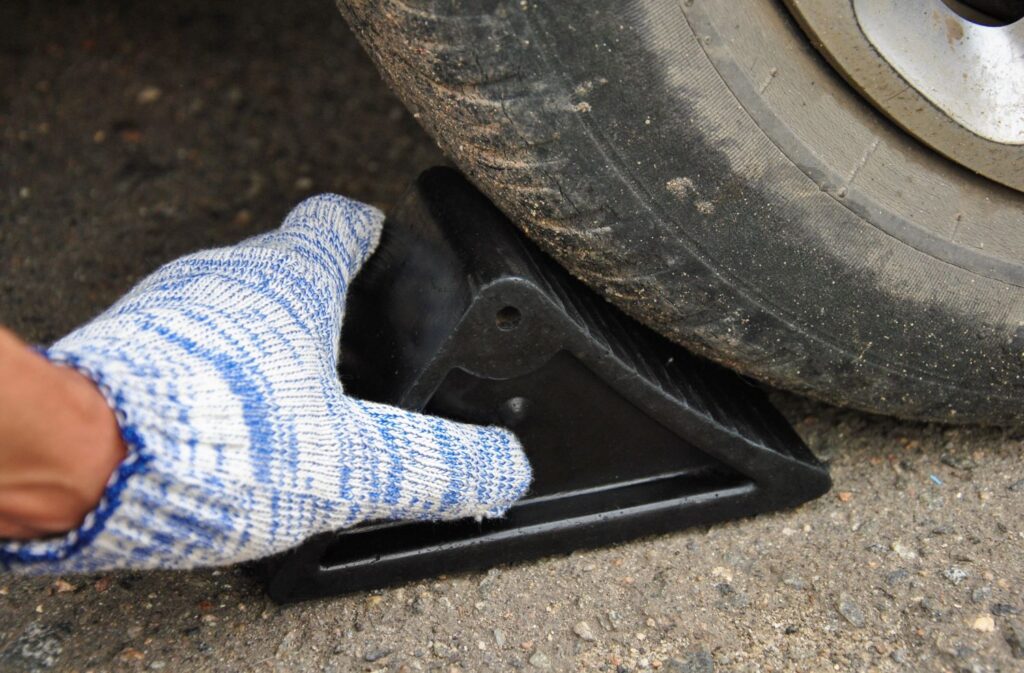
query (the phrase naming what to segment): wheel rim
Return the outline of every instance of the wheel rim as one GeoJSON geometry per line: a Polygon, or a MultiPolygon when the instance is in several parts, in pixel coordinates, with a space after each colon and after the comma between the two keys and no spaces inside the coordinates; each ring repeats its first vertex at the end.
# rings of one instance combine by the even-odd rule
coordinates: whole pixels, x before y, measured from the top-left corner
{"type": "Polygon", "coordinates": [[[1005,185],[1024,192],[1024,58],[1024,18],[1006,24],[978,12],[978,1],[936,0],[851,0],[838,10],[831,0],[787,0],[788,5],[814,44],[837,69],[874,106],[919,139],[960,164],[1005,185]]]}

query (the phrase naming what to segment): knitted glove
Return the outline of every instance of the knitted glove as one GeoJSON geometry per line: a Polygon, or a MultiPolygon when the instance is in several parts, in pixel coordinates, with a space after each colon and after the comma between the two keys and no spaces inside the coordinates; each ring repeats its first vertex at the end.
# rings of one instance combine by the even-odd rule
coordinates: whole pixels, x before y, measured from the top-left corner
{"type": "Polygon", "coordinates": [[[226,248],[195,253],[162,267],[96,319],[56,343],[46,354],[52,361],[76,368],[96,383],[117,415],[129,456],[111,478],[102,501],[78,529],[60,538],[0,544],[0,566],[43,572],[70,572],[117,568],[186,568],[227,564],[258,558],[292,547],[315,533],[380,519],[447,519],[500,515],[526,491],[532,474],[517,439],[505,430],[464,425],[346,397],[336,374],[345,290],[378,241],[383,216],[375,209],[334,195],[310,198],[291,212],[280,229],[226,248]]]}

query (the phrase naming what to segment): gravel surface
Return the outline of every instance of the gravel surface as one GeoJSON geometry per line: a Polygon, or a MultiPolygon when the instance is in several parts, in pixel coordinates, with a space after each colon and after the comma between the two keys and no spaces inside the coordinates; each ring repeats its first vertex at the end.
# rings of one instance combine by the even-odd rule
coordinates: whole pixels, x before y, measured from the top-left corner
{"type": "MultiPolygon", "coordinates": [[[[1024,564],[1021,553],[1024,500],[1023,435],[1012,431],[911,424],[846,412],[777,392],[775,399],[813,449],[832,464],[834,492],[794,511],[518,566],[283,608],[268,602],[257,582],[240,570],[27,579],[0,576],[0,671],[403,671],[570,670],[706,672],[715,671],[1024,671],[1024,564]]],[[[305,194],[333,189],[387,208],[419,170],[443,159],[379,79],[328,1],[234,3],[228,2],[18,2],[0,5],[0,302],[0,320],[34,341],[49,342],[96,313],[158,264],[195,248],[228,243],[274,225],[305,194]]]]}

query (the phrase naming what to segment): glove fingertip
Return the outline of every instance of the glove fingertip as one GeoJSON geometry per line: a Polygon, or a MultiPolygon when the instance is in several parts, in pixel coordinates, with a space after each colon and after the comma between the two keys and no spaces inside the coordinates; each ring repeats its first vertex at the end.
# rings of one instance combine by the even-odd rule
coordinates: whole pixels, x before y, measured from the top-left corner
{"type": "Polygon", "coordinates": [[[385,214],[373,206],[333,193],[326,193],[307,198],[295,207],[286,218],[282,226],[282,230],[298,230],[306,232],[320,244],[327,246],[336,257],[346,263],[349,271],[354,273],[373,252],[379,242],[385,214]]]}
{"type": "MultiPolygon", "coordinates": [[[[519,441],[511,431],[499,427],[472,425],[420,414],[370,402],[358,401],[357,406],[367,414],[367,426],[375,428],[381,433],[378,454],[383,460],[381,465],[400,465],[401,479],[395,479],[396,492],[401,494],[398,500],[406,505],[383,512],[387,518],[404,517],[439,520],[499,516],[526,494],[532,481],[532,472],[529,461],[519,441]]],[[[389,470],[383,470],[382,482],[388,481],[389,470]]]]}
{"type": "Polygon", "coordinates": [[[498,427],[480,427],[480,432],[490,435],[490,443],[496,460],[492,473],[491,490],[489,507],[484,517],[501,517],[512,505],[526,495],[533,480],[533,473],[531,465],[519,440],[511,431],[498,427]]]}

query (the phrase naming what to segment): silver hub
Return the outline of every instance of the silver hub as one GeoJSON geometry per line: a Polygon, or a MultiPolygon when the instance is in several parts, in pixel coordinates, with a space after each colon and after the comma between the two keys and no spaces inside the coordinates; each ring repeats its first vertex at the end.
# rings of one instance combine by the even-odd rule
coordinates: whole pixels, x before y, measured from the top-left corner
{"type": "Polygon", "coordinates": [[[819,49],[844,76],[880,110],[919,139],[964,166],[1015,189],[1024,190],[1024,19],[1005,25],[983,25],[967,11],[955,11],[940,0],[848,0],[839,4],[832,0],[787,0],[787,4],[819,49]]]}

